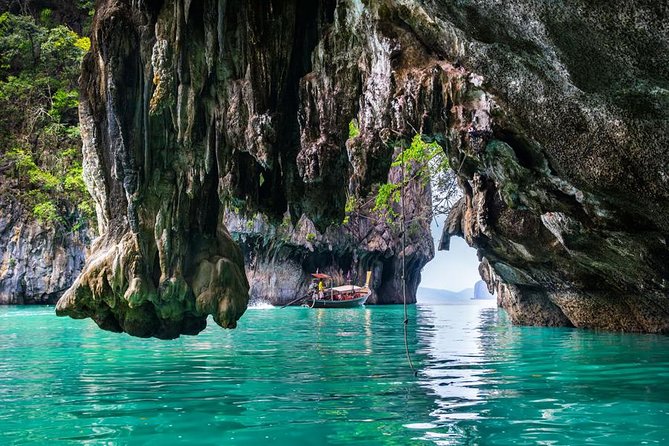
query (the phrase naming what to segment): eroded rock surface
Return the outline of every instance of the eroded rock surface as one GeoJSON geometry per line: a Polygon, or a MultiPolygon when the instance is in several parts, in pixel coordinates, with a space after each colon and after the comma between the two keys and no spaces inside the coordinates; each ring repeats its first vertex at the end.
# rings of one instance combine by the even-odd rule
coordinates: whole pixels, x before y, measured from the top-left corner
{"type": "Polygon", "coordinates": [[[497,289],[499,302],[517,324],[561,325],[611,330],[669,332],[669,111],[669,36],[666,31],[669,10],[659,3],[623,1],[602,3],[511,1],[500,4],[483,1],[462,2],[425,2],[425,9],[407,6],[405,17],[418,24],[423,10],[434,22],[423,31],[429,33],[447,58],[457,58],[468,70],[482,76],[482,85],[492,102],[480,104],[477,112],[491,118],[489,123],[474,122],[475,131],[465,134],[461,145],[450,146],[455,165],[462,159],[461,182],[466,195],[450,219],[443,244],[447,245],[449,234],[464,236],[485,260],[480,269],[489,286],[497,289]]]}
{"type": "Polygon", "coordinates": [[[54,304],[71,285],[82,268],[90,238],[89,231],[84,227],[72,232],[64,232],[40,223],[21,204],[4,195],[0,200],[0,245],[3,249],[0,253],[0,304],[18,305],[31,304],[54,304]]]}
{"type": "Polygon", "coordinates": [[[499,287],[500,302],[517,322],[629,330],[667,331],[669,322],[667,298],[668,170],[666,9],[655,2],[562,3],[523,0],[454,2],[433,0],[338,1],[159,1],[106,0],[100,3],[95,20],[92,51],[84,64],[81,116],[88,184],[97,201],[102,236],[77,283],[59,303],[58,313],[93,318],[101,327],[142,336],[172,337],[201,330],[209,313],[223,326],[233,327],[246,306],[248,288],[241,254],[224,226],[224,205],[231,204],[250,216],[259,211],[277,225],[287,211],[293,226],[307,218],[322,235],[330,224],[341,222],[347,196],[365,197],[387,178],[395,142],[421,133],[433,136],[445,146],[466,195],[449,222],[449,234],[463,235],[486,260],[482,272],[490,285],[499,287]],[[349,139],[348,124],[354,118],[359,124],[359,134],[349,139]]]}
{"type": "MultiPolygon", "coordinates": [[[[386,182],[393,153],[392,140],[412,137],[432,114],[438,117],[443,105],[444,68],[426,54],[414,35],[394,24],[384,11],[368,8],[357,2],[191,2],[177,1],[151,2],[107,1],[97,10],[93,35],[93,50],[84,63],[83,98],[80,111],[88,186],[97,202],[101,234],[80,278],[58,304],[57,313],[78,317],[91,317],[103,328],[143,336],[172,337],[201,330],[209,313],[222,326],[233,327],[245,309],[248,289],[241,254],[223,225],[223,203],[234,205],[250,215],[258,211],[279,222],[287,210],[294,225],[306,214],[319,231],[343,220],[347,193],[365,198],[375,183],[386,182]],[[349,124],[355,118],[360,124],[359,135],[349,140],[349,124]],[[399,48],[404,43],[408,50],[405,57],[399,48]]],[[[416,283],[424,258],[410,280],[416,283]]]]}
{"type": "MultiPolygon", "coordinates": [[[[244,254],[247,276],[251,285],[250,296],[252,302],[267,302],[277,305],[283,305],[305,295],[312,280],[311,274],[317,271],[331,276],[335,285],[350,283],[364,285],[367,271],[373,272],[370,286],[372,293],[367,300],[367,304],[394,304],[415,302],[422,269],[434,256],[434,246],[429,228],[432,214],[429,185],[421,181],[411,180],[405,189],[405,222],[407,230],[403,241],[400,218],[387,219],[385,215],[371,211],[371,203],[349,215],[342,224],[335,224],[320,232],[305,214],[294,225],[287,216],[280,224],[272,223],[259,213],[254,218],[246,218],[234,212],[227,212],[225,222],[234,238],[240,245],[244,254]],[[403,260],[405,272],[405,284],[402,283],[403,260]]],[[[389,174],[389,182],[401,182],[400,167],[393,167],[389,174]]],[[[367,202],[373,203],[373,197],[368,197],[367,202]]]]}

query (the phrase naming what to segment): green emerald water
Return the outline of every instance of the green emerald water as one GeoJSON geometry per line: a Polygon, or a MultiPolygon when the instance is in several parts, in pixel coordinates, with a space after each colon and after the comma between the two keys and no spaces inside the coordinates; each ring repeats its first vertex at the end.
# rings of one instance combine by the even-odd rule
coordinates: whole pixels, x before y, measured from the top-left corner
{"type": "Polygon", "coordinates": [[[419,305],[409,309],[409,345],[418,374],[412,375],[404,354],[402,307],[370,307],[344,310],[282,309],[248,309],[237,330],[224,330],[212,325],[202,335],[170,341],[140,339],[101,331],[92,322],[55,317],[52,307],[0,307],[0,444],[74,444],[323,445],[366,444],[370,445],[559,444],[666,444],[669,439],[669,337],[511,326],[503,313],[487,303],[471,302],[455,305],[419,305]]]}

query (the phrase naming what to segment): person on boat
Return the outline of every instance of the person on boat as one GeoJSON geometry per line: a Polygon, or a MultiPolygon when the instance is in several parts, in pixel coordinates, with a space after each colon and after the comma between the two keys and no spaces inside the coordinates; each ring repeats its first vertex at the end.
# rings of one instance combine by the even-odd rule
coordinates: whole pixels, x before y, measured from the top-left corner
{"type": "Polygon", "coordinates": [[[310,283],[307,292],[307,294],[311,296],[315,295],[317,293],[318,283],[317,279],[313,279],[310,283]]]}
{"type": "Polygon", "coordinates": [[[323,280],[324,279],[319,279],[318,286],[318,293],[319,299],[323,299],[324,292],[325,286],[323,280]]]}

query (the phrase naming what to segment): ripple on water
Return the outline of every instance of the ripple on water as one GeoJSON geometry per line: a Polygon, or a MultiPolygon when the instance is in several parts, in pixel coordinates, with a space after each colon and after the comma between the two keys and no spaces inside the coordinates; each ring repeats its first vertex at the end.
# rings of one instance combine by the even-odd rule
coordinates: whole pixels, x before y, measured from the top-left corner
{"type": "Polygon", "coordinates": [[[100,331],[90,322],[54,317],[52,307],[0,307],[0,444],[49,443],[59,440],[78,443],[165,444],[179,440],[201,444],[401,444],[664,444],[669,440],[666,420],[669,413],[669,340],[661,336],[610,334],[577,330],[511,327],[502,313],[479,303],[465,305],[421,306],[410,309],[409,344],[419,374],[414,378],[405,363],[401,307],[383,307],[340,310],[253,308],[244,315],[238,330],[227,331],[212,325],[198,337],[185,337],[172,341],[145,340],[100,331]]]}

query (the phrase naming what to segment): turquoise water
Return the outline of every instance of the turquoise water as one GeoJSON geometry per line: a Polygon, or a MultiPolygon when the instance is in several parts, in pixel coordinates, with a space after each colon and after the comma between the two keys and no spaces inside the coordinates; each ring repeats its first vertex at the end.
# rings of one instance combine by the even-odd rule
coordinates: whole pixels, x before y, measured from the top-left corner
{"type": "Polygon", "coordinates": [[[285,445],[536,444],[666,444],[669,440],[669,336],[607,334],[576,330],[514,327],[491,304],[474,302],[463,305],[421,305],[410,309],[409,341],[419,376],[414,377],[405,363],[401,307],[371,307],[347,310],[313,310],[301,308],[248,310],[236,331],[224,331],[212,325],[200,336],[168,341],[145,340],[99,331],[92,322],[55,317],[51,307],[0,307],[0,444],[112,444],[285,445]]]}

